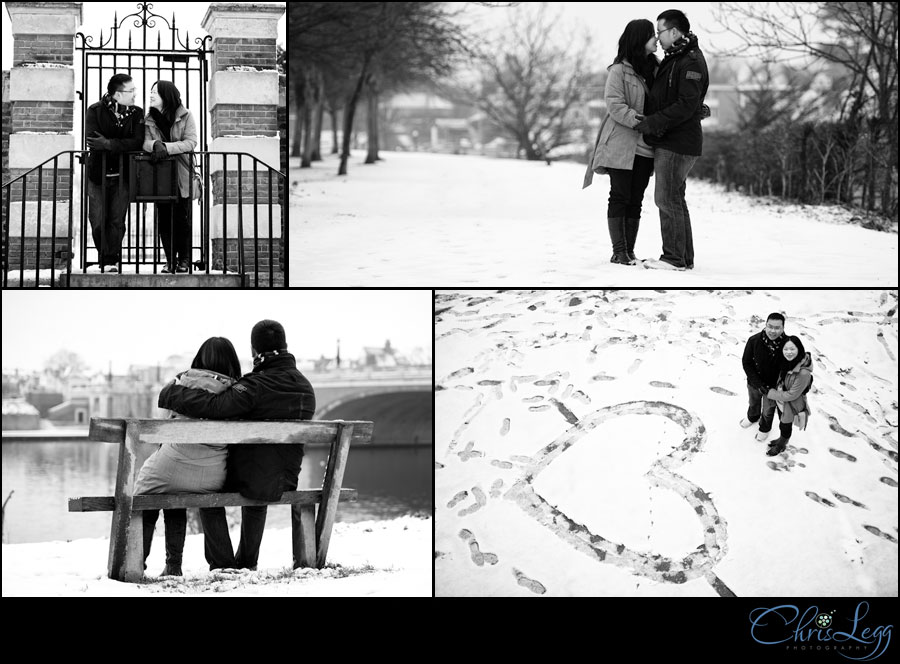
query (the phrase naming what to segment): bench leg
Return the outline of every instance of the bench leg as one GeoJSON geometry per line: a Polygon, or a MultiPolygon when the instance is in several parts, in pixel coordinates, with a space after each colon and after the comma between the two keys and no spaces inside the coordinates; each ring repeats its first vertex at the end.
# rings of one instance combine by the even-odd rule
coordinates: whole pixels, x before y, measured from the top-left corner
{"type": "Polygon", "coordinates": [[[315,521],[315,505],[292,505],[293,564],[295,568],[316,567],[315,521]]]}

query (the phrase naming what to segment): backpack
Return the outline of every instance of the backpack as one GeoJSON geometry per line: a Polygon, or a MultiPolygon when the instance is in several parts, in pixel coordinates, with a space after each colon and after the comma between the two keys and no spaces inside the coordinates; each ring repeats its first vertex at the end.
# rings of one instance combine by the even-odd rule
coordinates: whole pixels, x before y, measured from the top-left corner
{"type": "Polygon", "coordinates": [[[813,382],[813,376],[814,375],[810,374],[810,381],[806,388],[805,389],[802,394],[805,395],[809,392],[812,386],[813,382]]]}

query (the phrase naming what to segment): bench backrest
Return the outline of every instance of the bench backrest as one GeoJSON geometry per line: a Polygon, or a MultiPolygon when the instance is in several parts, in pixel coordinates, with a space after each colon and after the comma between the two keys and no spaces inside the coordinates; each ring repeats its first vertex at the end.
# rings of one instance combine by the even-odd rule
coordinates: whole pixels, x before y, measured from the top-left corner
{"type": "Polygon", "coordinates": [[[92,418],[90,424],[89,439],[93,441],[121,443],[126,441],[126,429],[140,433],[137,442],[148,444],[178,443],[183,444],[322,444],[331,445],[337,438],[340,428],[352,428],[350,444],[364,444],[371,440],[374,424],[368,421],[323,421],[267,420],[261,421],[227,420],[107,418],[92,418]]]}

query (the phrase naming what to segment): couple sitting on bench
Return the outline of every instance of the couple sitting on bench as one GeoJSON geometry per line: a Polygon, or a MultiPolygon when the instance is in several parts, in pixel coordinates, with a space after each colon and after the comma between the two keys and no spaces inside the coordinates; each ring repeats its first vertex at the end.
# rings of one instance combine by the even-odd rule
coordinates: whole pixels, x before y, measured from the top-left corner
{"type": "MultiPolygon", "coordinates": [[[[254,326],[251,335],[254,369],[242,377],[238,357],[230,340],[220,337],[209,338],[200,348],[189,370],[164,387],[159,396],[159,407],[173,410],[173,416],[215,419],[286,419],[311,420],[315,410],[315,398],[312,386],[296,367],[295,357],[287,352],[284,328],[276,321],[262,320],[254,326]]],[[[133,494],[210,493],[235,490],[246,498],[277,502],[283,492],[296,490],[304,447],[299,444],[267,445],[263,444],[235,445],[229,450],[226,445],[164,444],[150,456],[140,470],[133,494]]],[[[256,569],[266,518],[267,506],[242,506],[240,543],[235,555],[230,539],[224,507],[199,508],[205,539],[205,555],[211,569],[236,568],[256,569]]],[[[186,529],[186,509],[164,509],[166,564],[162,574],[180,576],[186,529]]],[[[143,511],[144,561],[148,556],[159,509],[143,511]]]]}

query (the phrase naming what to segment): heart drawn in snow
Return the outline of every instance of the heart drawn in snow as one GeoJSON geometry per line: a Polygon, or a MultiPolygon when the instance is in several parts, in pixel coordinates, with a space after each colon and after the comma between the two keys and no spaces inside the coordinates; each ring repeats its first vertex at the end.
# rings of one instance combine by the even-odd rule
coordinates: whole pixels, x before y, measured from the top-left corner
{"type": "Polygon", "coordinates": [[[711,569],[725,553],[726,530],[709,495],[699,487],[672,471],[688,461],[693,454],[701,450],[706,441],[706,429],[698,417],[675,405],[654,401],[634,401],[601,408],[580,421],[533,456],[531,463],[524,467],[522,476],[503,497],[514,501],[528,514],[578,550],[600,561],[615,564],[657,581],[683,583],[693,578],[704,577],[721,593],[722,585],[711,569]],[[668,455],[655,461],[645,476],[651,485],[674,491],[690,504],[703,526],[704,542],[692,553],[678,561],[661,555],[639,552],[595,534],[585,526],[576,522],[549,503],[534,490],[533,483],[536,477],[558,457],[585,435],[603,422],[624,415],[661,415],[681,426],[685,434],[683,442],[668,455]]]}

